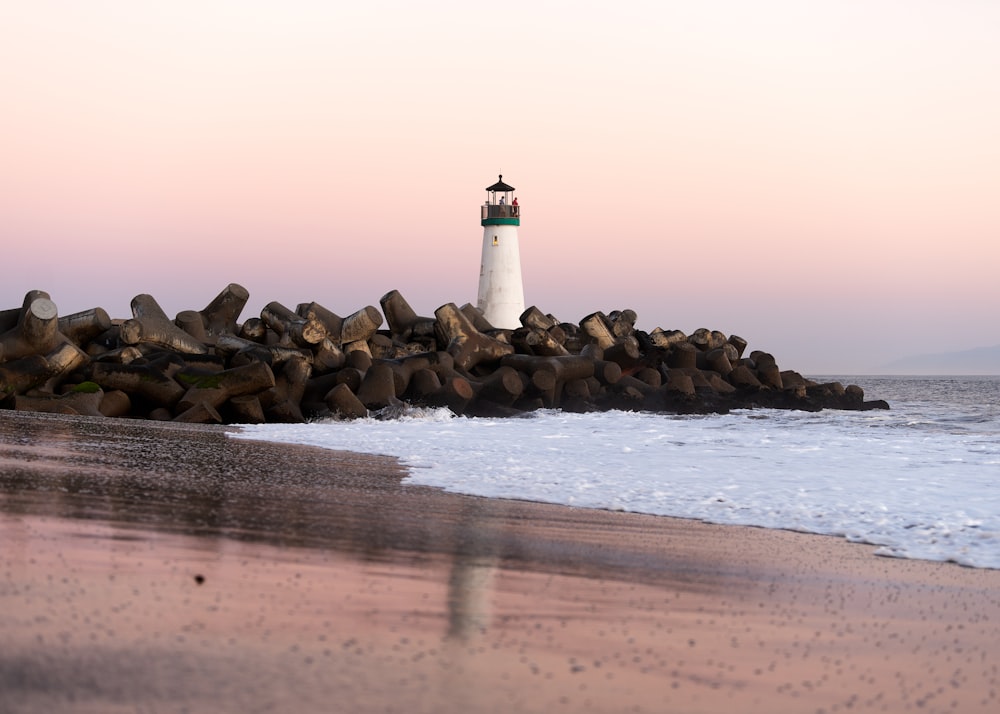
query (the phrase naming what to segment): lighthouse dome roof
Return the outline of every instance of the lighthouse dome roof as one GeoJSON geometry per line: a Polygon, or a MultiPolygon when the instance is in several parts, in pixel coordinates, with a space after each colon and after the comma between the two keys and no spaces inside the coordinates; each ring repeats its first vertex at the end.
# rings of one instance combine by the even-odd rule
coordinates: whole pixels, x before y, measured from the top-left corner
{"type": "Polygon", "coordinates": [[[501,192],[514,191],[515,188],[507,184],[502,181],[502,173],[498,176],[500,180],[496,183],[486,188],[487,191],[496,192],[501,192]]]}

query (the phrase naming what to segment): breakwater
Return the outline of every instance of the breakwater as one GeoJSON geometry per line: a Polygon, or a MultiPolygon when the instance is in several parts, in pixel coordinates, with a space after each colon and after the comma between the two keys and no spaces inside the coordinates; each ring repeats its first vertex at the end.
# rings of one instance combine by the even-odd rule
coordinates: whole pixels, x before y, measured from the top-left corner
{"type": "Polygon", "coordinates": [[[290,308],[272,301],[256,316],[240,321],[250,293],[233,282],[201,310],[182,310],[171,319],[151,295],[138,295],[131,300],[132,317],[112,319],[102,307],[60,317],[50,294],[37,289],[26,294],[21,306],[0,311],[0,407],[19,410],[202,423],[300,422],[323,417],[359,418],[407,405],[445,406],[457,414],[476,416],[514,416],[546,407],[579,412],[616,409],[680,413],[716,413],[738,408],[762,407],[805,410],[889,408],[883,400],[867,401],[860,386],[811,381],[793,370],[781,370],[772,354],[757,349],[746,354],[746,339],[703,328],[689,335],[677,330],[638,331],[635,311],[593,312],[576,323],[563,322],[533,306],[522,313],[520,329],[495,329],[473,305],[442,304],[431,316],[419,316],[397,290],[382,296],[379,309],[369,304],[344,317],[313,301],[290,308]]]}

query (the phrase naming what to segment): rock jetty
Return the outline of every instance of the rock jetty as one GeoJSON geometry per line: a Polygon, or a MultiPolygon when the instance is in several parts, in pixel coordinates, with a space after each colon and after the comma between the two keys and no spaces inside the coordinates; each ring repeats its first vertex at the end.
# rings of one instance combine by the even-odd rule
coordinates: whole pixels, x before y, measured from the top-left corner
{"type": "Polygon", "coordinates": [[[343,317],[315,302],[289,307],[271,301],[258,316],[240,320],[250,293],[236,283],[228,285],[202,310],[184,310],[171,319],[151,295],[137,295],[131,302],[132,318],[112,319],[102,307],[61,317],[48,292],[29,291],[21,306],[0,311],[0,409],[203,423],[301,422],[324,417],[354,418],[390,413],[404,405],[447,407],[456,414],[474,416],[514,416],[546,407],[578,412],[618,409],[678,413],[722,413],[731,409],[761,407],[804,410],[889,408],[885,401],[866,401],[859,386],[813,382],[792,370],[780,370],[773,355],[758,350],[746,354],[747,340],[704,328],[688,335],[676,330],[637,331],[634,310],[591,313],[577,323],[564,323],[532,306],[521,315],[522,328],[496,330],[473,305],[442,304],[431,316],[419,316],[397,290],[382,296],[379,308],[369,305],[343,317]]]}

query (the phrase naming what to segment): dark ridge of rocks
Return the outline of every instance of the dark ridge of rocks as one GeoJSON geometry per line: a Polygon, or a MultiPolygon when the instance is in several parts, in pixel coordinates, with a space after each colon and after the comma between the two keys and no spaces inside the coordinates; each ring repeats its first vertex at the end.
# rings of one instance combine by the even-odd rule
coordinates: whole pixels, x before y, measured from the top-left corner
{"type": "Polygon", "coordinates": [[[496,330],[473,305],[442,304],[432,316],[418,316],[397,290],[382,296],[380,309],[368,305],[343,318],[315,302],[290,308],[272,301],[257,316],[238,322],[250,294],[240,285],[230,284],[202,310],[184,310],[171,320],[149,294],[131,300],[132,318],[112,320],[101,307],[61,317],[49,295],[42,291],[29,291],[20,307],[0,312],[0,408],[73,414],[204,423],[301,422],[322,417],[359,418],[381,411],[391,413],[403,405],[442,406],[468,416],[514,416],[546,407],[581,412],[617,409],[680,413],[724,413],[731,409],[759,407],[816,411],[827,408],[853,410],[887,409],[885,401],[866,401],[860,387],[810,381],[795,371],[780,370],[773,355],[758,350],[745,355],[747,341],[703,328],[691,334],[657,328],[648,334],[635,329],[636,313],[630,310],[591,313],[575,324],[562,322],[532,306],[521,315],[522,328],[496,330]]]}

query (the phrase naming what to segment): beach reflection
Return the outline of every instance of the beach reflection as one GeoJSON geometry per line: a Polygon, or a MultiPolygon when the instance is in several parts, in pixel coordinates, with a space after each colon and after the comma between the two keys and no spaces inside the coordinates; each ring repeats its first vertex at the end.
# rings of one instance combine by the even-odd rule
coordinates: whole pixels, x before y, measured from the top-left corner
{"type": "Polygon", "coordinates": [[[502,555],[498,546],[500,540],[492,530],[491,524],[478,518],[474,509],[467,508],[456,526],[455,540],[458,545],[452,561],[448,584],[447,606],[448,610],[448,636],[464,640],[482,633],[490,624],[493,610],[492,601],[495,575],[502,555]]]}

